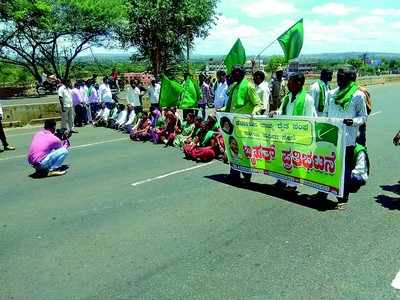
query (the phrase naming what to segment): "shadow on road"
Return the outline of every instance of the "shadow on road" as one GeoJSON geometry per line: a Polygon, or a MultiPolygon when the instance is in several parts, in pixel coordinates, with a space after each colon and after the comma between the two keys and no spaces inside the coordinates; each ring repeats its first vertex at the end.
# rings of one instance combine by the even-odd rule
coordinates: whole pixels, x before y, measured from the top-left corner
{"type": "Polygon", "coordinates": [[[278,189],[274,186],[269,184],[264,184],[256,183],[252,182],[247,184],[243,183],[239,185],[236,185],[230,182],[227,174],[217,174],[204,177],[230,186],[260,193],[270,196],[282,199],[282,200],[306,207],[314,209],[323,212],[325,211],[334,210],[336,206],[336,202],[329,200],[322,200],[322,201],[307,199],[309,195],[301,194],[297,192],[286,192],[278,189]]]}
{"type": "Polygon", "coordinates": [[[399,196],[397,197],[392,197],[385,195],[379,195],[375,197],[377,203],[381,204],[384,207],[390,210],[400,210],[400,182],[394,185],[383,185],[379,187],[381,187],[383,191],[391,192],[397,195],[399,196]]]}

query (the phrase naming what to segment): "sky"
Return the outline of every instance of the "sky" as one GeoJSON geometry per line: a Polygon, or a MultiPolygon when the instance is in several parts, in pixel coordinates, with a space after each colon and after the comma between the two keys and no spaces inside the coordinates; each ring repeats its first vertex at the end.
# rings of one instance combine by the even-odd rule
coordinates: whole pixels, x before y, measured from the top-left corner
{"type": "MultiPolygon", "coordinates": [[[[366,1],[352,0],[336,2],[324,0],[309,0],[305,1],[297,0],[221,0],[217,8],[218,18],[215,26],[211,29],[207,39],[196,39],[192,55],[226,55],[237,38],[241,39],[248,55],[257,55],[269,44],[300,19],[304,18],[304,42],[302,54],[336,53],[345,52],[377,52],[400,53],[400,0],[380,0],[366,1]]],[[[277,41],[262,55],[283,54],[277,41]]],[[[116,53],[127,52],[116,49],[95,48],[94,53],[116,53]]],[[[131,48],[128,52],[134,52],[131,48]]]]}
{"type": "MultiPolygon", "coordinates": [[[[222,0],[218,6],[217,11],[219,15],[217,23],[210,32],[209,36],[203,40],[196,40],[193,54],[209,55],[213,54],[222,55],[227,53],[237,38],[241,39],[247,54],[259,54],[261,50],[275,39],[299,19],[304,18],[304,42],[302,54],[349,52],[387,52],[400,53],[400,1],[385,1],[381,0],[367,1],[357,1],[353,0],[337,2],[309,0],[305,1],[291,0],[222,0]]],[[[264,52],[264,55],[283,54],[277,41],[273,46],[264,52]]]]}

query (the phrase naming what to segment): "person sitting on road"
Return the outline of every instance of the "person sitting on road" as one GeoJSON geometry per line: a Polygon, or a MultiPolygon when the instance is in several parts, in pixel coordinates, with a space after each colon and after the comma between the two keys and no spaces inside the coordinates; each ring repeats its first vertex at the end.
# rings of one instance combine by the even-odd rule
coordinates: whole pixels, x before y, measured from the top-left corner
{"type": "Polygon", "coordinates": [[[115,128],[115,126],[119,116],[121,115],[125,108],[126,107],[122,104],[118,104],[117,106],[116,104],[116,109],[113,110],[111,115],[108,121],[107,127],[110,128],[115,128]]]}
{"type": "Polygon", "coordinates": [[[127,110],[125,106],[126,105],[120,104],[118,105],[118,109],[116,115],[116,116],[113,120],[109,122],[109,128],[115,129],[119,129],[119,125],[120,126],[126,122],[127,118],[127,110]]]}
{"type": "Polygon", "coordinates": [[[132,129],[137,123],[137,121],[139,117],[134,110],[134,107],[130,104],[128,104],[127,108],[127,112],[128,114],[126,122],[119,127],[121,131],[125,132],[126,133],[130,133],[132,129]]]}
{"type": "Polygon", "coordinates": [[[161,129],[157,129],[156,132],[156,143],[162,143],[166,145],[166,146],[171,145],[169,144],[173,142],[173,137],[175,134],[175,130],[178,123],[178,119],[173,111],[169,110],[168,110],[165,115],[165,124],[163,128],[161,129]]]}
{"type": "Polygon", "coordinates": [[[203,122],[200,130],[196,136],[191,143],[188,143],[183,146],[183,151],[185,155],[186,159],[189,159],[197,161],[204,161],[202,162],[210,161],[218,156],[220,147],[219,146],[219,138],[222,137],[219,132],[217,125],[217,121],[215,117],[210,116],[207,121],[203,122]]]}
{"type": "Polygon", "coordinates": [[[194,114],[192,113],[188,113],[186,117],[186,121],[182,123],[182,127],[176,130],[176,135],[173,142],[174,147],[181,148],[183,145],[185,140],[192,135],[195,127],[194,120],[194,114]]]}
{"type": "Polygon", "coordinates": [[[36,169],[37,174],[49,176],[56,176],[63,175],[67,172],[62,167],[64,161],[68,155],[69,142],[67,140],[63,141],[55,135],[56,129],[56,122],[53,120],[45,120],[44,129],[42,129],[34,135],[28,153],[28,161],[31,166],[36,169]]]}
{"type": "Polygon", "coordinates": [[[93,125],[96,126],[103,126],[106,124],[110,114],[110,110],[103,102],[102,104],[102,108],[98,113],[93,121],[93,125]]]}
{"type": "Polygon", "coordinates": [[[149,118],[148,119],[148,114],[147,112],[143,112],[142,114],[141,112],[141,117],[136,125],[132,130],[130,134],[130,138],[135,141],[146,141],[150,138],[149,133],[151,126],[151,122],[149,118]]]}

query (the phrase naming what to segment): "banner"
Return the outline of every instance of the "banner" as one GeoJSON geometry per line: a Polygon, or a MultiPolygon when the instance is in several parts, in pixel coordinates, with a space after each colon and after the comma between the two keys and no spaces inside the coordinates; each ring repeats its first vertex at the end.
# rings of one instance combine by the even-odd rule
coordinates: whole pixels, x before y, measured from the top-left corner
{"type": "Polygon", "coordinates": [[[344,164],[345,160],[344,125],[341,119],[305,117],[293,117],[281,116],[273,118],[266,116],[255,116],[225,113],[217,113],[224,138],[226,151],[231,167],[236,170],[247,173],[255,173],[268,175],[289,182],[303,184],[324,192],[332,194],[339,197],[343,196],[344,182],[344,164]]]}

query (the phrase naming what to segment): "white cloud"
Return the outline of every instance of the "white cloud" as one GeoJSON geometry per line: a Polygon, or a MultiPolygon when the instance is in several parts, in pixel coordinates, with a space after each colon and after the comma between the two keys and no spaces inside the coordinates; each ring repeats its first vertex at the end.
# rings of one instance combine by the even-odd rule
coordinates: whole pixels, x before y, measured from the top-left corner
{"type": "Polygon", "coordinates": [[[375,24],[375,25],[384,23],[385,22],[384,18],[383,18],[379,16],[364,16],[366,17],[361,17],[353,20],[352,23],[356,25],[368,25],[375,24]]]}
{"type": "Polygon", "coordinates": [[[395,29],[400,29],[400,22],[396,22],[392,24],[392,28],[395,29]]]}
{"type": "Polygon", "coordinates": [[[290,14],[296,12],[297,8],[292,4],[284,1],[270,0],[262,0],[255,2],[251,3],[243,2],[242,11],[246,13],[249,17],[256,18],[261,18],[268,15],[279,15],[290,14]]]}
{"type": "Polygon", "coordinates": [[[242,23],[237,19],[220,16],[216,26],[210,31],[210,35],[204,40],[197,40],[195,52],[199,54],[204,53],[222,54],[227,53],[237,39],[240,38],[246,50],[262,48],[262,42],[266,35],[253,26],[242,23]]]}
{"type": "Polygon", "coordinates": [[[400,15],[400,9],[391,8],[387,9],[377,8],[372,11],[372,14],[382,16],[396,16],[400,15]]]}
{"type": "Polygon", "coordinates": [[[347,6],[345,4],[339,3],[331,2],[323,5],[317,6],[312,8],[312,12],[315,14],[327,15],[342,16],[346,16],[351,14],[359,10],[359,7],[347,6]]]}

